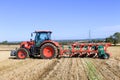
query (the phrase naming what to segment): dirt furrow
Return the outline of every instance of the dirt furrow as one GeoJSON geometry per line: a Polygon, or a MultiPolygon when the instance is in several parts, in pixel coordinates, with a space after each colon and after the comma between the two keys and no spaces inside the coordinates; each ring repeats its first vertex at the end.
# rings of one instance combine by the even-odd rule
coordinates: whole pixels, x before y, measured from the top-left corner
{"type": "Polygon", "coordinates": [[[41,60],[43,61],[39,60],[35,60],[30,62],[28,63],[30,64],[21,65],[20,67],[16,68],[11,71],[7,72],[4,74],[0,76],[0,80],[9,80],[7,79],[12,80],[38,80],[46,71],[47,70],[50,68],[48,67],[52,65],[52,67],[55,62],[56,64],[56,60],[41,60]]]}
{"type": "Polygon", "coordinates": [[[86,74],[85,74],[83,66],[82,67],[81,63],[82,65],[81,60],[80,58],[71,58],[72,60],[72,65],[70,70],[71,74],[70,72],[71,79],[69,80],[87,80],[86,74]]]}
{"type": "Polygon", "coordinates": [[[67,77],[68,79],[67,74],[70,74],[68,73],[69,69],[70,66],[69,66],[71,62],[68,58],[64,58],[62,59],[61,59],[59,63],[53,70],[50,74],[47,74],[49,75],[45,78],[43,79],[46,80],[68,80],[67,77]]]}
{"type": "Polygon", "coordinates": [[[82,62],[81,58],[78,58],[77,60],[78,68],[79,72],[78,70],[81,80],[83,79],[84,80],[88,80],[87,75],[85,71],[85,69],[82,63],[82,62]]]}
{"type": "Polygon", "coordinates": [[[118,75],[114,74],[113,70],[112,72],[113,69],[109,69],[108,65],[106,65],[106,61],[105,60],[95,59],[97,60],[91,59],[92,62],[95,66],[100,72],[104,77],[106,80],[120,80],[119,76],[118,77],[119,74],[118,72],[118,75]]]}
{"type": "Polygon", "coordinates": [[[104,80],[103,76],[98,72],[100,71],[97,71],[96,67],[91,63],[89,58],[80,59],[82,60],[82,63],[85,69],[86,74],[89,80],[104,80]]]}
{"type": "Polygon", "coordinates": [[[48,74],[53,70],[54,70],[54,67],[58,66],[56,65],[60,63],[58,62],[60,61],[56,60],[54,61],[46,67],[45,66],[44,71],[41,75],[40,73],[39,76],[36,80],[40,79],[41,80],[42,80],[47,77],[48,74]]]}
{"type": "Polygon", "coordinates": [[[54,67],[53,65],[53,69],[47,73],[44,77],[40,78],[43,80],[50,80],[48,79],[52,77],[50,76],[55,76],[54,73],[60,65],[61,61],[65,60],[63,58],[62,60],[58,60],[58,62],[54,67]]]}
{"type": "Polygon", "coordinates": [[[0,75],[1,75],[7,72],[19,67],[26,64],[29,64],[32,60],[29,59],[28,61],[28,59],[24,60],[12,60],[6,59],[8,60],[4,60],[3,62],[0,62],[0,66],[1,64],[0,69],[0,75]]]}
{"type": "Polygon", "coordinates": [[[71,79],[69,80],[80,80],[82,78],[79,72],[78,63],[77,58],[75,59],[76,58],[72,59],[72,65],[70,70],[71,74],[70,72],[71,79]]]}
{"type": "Polygon", "coordinates": [[[120,78],[120,61],[114,59],[110,59],[106,61],[106,67],[117,76],[120,78]]]}
{"type": "Polygon", "coordinates": [[[82,67],[80,58],[64,58],[60,59],[59,65],[58,63],[54,68],[48,75],[45,79],[44,77],[44,80],[87,80],[87,78],[85,74],[83,66],[82,67]]]}

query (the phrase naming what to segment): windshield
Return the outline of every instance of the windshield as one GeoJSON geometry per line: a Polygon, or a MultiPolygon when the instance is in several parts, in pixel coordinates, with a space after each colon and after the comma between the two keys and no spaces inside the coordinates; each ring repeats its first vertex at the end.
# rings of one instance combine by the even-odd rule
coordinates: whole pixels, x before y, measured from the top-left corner
{"type": "Polygon", "coordinates": [[[36,42],[40,42],[38,41],[42,42],[46,40],[50,40],[50,33],[36,33],[35,40],[36,42]]]}

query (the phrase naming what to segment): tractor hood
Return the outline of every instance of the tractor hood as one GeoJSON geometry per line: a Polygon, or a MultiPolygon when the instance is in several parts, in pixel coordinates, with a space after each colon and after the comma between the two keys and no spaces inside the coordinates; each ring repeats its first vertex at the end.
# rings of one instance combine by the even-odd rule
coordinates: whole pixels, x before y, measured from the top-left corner
{"type": "Polygon", "coordinates": [[[30,49],[32,45],[33,46],[35,44],[34,41],[25,41],[21,43],[20,46],[21,47],[23,47],[27,49],[30,49]]]}

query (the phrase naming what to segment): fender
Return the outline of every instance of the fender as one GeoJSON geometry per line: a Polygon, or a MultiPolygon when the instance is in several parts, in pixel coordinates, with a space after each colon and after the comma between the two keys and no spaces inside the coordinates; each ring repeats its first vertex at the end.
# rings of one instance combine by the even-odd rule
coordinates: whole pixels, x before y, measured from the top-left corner
{"type": "Polygon", "coordinates": [[[56,47],[60,47],[59,43],[51,40],[48,40],[44,41],[44,42],[40,44],[40,48],[43,44],[47,43],[51,43],[55,45],[56,47]]]}

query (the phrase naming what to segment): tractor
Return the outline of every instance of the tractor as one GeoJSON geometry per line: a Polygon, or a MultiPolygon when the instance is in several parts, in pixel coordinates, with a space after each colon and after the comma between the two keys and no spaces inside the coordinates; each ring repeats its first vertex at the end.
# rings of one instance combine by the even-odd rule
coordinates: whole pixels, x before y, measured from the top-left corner
{"type": "MultiPolygon", "coordinates": [[[[23,42],[20,44],[20,48],[16,50],[12,50],[11,52],[11,56],[15,56],[19,59],[24,59],[28,57],[34,57],[39,56],[44,59],[48,59],[55,58],[58,56],[58,51],[59,43],[51,40],[51,33],[53,32],[49,31],[36,31],[34,32],[35,34],[35,39],[33,40],[23,42]]],[[[33,33],[30,35],[33,36],[33,33]]]]}
{"type": "MultiPolygon", "coordinates": [[[[19,59],[24,59],[28,57],[39,57],[43,59],[50,59],[58,57],[60,58],[61,57],[76,57],[74,56],[81,57],[95,57],[104,59],[108,59],[111,55],[111,54],[107,52],[107,48],[112,44],[108,43],[82,43],[76,42],[71,45],[60,45],[58,42],[51,40],[51,33],[53,32],[49,31],[36,31],[34,32],[35,36],[34,40],[31,39],[30,41],[25,41],[20,44],[20,48],[16,49],[17,50],[12,50],[10,55],[12,56],[16,56],[19,59]]],[[[33,33],[30,35],[33,36],[33,33]]]]}

